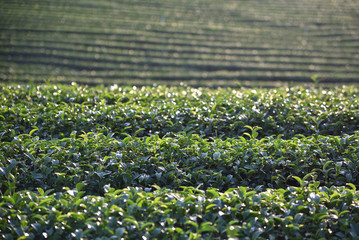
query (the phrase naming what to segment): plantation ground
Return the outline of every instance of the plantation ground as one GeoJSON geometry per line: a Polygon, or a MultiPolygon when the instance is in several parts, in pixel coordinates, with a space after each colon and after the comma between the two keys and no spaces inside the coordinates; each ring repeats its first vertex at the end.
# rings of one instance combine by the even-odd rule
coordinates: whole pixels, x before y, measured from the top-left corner
{"type": "Polygon", "coordinates": [[[38,239],[42,238],[89,239],[226,239],[355,239],[359,237],[359,126],[359,88],[321,89],[317,88],[239,89],[216,89],[181,87],[120,87],[116,85],[91,87],[76,85],[2,85],[0,91],[0,236],[4,239],[38,239]]]}
{"type": "Polygon", "coordinates": [[[291,81],[295,82],[310,81],[312,76],[317,75],[322,81],[339,83],[348,82],[358,82],[359,70],[359,2],[355,0],[340,1],[336,0],[301,0],[297,1],[253,0],[232,1],[198,0],[104,1],[90,0],[74,1],[0,0],[0,81],[41,81],[50,78],[57,82],[116,83],[143,83],[164,82],[171,84],[182,81],[205,84],[235,84],[240,81],[245,84],[256,84],[260,81],[273,84],[278,81],[291,81]]]}

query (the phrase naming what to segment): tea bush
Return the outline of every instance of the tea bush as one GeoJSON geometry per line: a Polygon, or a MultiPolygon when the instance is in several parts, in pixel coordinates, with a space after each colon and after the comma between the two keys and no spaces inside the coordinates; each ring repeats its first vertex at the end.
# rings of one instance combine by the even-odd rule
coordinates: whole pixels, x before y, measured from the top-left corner
{"type": "Polygon", "coordinates": [[[0,199],[0,232],[3,239],[37,239],[41,238],[92,239],[122,238],[131,239],[147,238],[164,239],[224,239],[229,238],[252,239],[321,239],[357,238],[359,234],[359,195],[357,190],[359,181],[358,88],[321,89],[300,87],[284,89],[209,89],[163,86],[136,88],[112,86],[89,87],[75,84],[71,86],[59,85],[1,85],[0,92],[0,199]]]}

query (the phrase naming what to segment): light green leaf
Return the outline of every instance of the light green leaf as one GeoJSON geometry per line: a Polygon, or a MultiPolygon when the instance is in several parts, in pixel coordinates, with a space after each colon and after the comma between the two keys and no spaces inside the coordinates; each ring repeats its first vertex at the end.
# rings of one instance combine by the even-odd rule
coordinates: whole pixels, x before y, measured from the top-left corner
{"type": "Polygon", "coordinates": [[[76,185],[76,189],[79,193],[81,190],[81,189],[86,185],[82,182],[78,183],[76,185]]]}
{"type": "Polygon", "coordinates": [[[139,224],[135,219],[127,217],[128,218],[124,218],[124,221],[126,221],[136,226],[137,229],[139,229],[139,224]]]}
{"type": "Polygon", "coordinates": [[[323,171],[325,171],[329,164],[333,163],[333,161],[327,161],[323,166],[323,171]]]}
{"type": "Polygon", "coordinates": [[[196,229],[198,228],[198,224],[192,221],[189,220],[184,223],[187,224],[194,226],[196,229]]]}
{"type": "Polygon", "coordinates": [[[44,190],[41,188],[37,188],[38,191],[41,196],[44,196],[44,190]]]}
{"type": "Polygon", "coordinates": [[[293,176],[294,179],[297,180],[301,187],[303,184],[303,182],[301,178],[297,176],[293,176]]]}
{"type": "Polygon", "coordinates": [[[30,131],[29,134],[30,136],[35,132],[39,130],[38,127],[34,126],[35,128],[30,131]]]}
{"type": "Polygon", "coordinates": [[[201,224],[199,229],[198,232],[198,233],[207,232],[218,232],[217,228],[216,228],[210,224],[213,224],[209,222],[205,222],[201,224]]]}
{"type": "Polygon", "coordinates": [[[347,183],[347,186],[349,186],[354,190],[352,191],[356,192],[356,186],[355,185],[351,183],[347,183]]]}

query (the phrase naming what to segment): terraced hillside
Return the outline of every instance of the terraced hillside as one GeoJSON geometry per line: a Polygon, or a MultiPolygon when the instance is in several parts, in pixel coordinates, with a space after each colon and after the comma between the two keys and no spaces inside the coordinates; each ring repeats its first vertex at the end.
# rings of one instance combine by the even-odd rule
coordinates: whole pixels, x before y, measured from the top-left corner
{"type": "Polygon", "coordinates": [[[324,82],[359,82],[359,2],[355,0],[300,0],[296,1],[262,0],[219,1],[213,0],[153,0],[147,1],[133,0],[111,1],[86,0],[74,1],[60,0],[56,1],[42,0],[0,0],[0,79],[9,81],[42,80],[50,78],[62,82],[128,83],[152,81],[191,81],[206,80],[206,82],[232,81],[309,81],[312,76],[316,75],[324,82]]]}

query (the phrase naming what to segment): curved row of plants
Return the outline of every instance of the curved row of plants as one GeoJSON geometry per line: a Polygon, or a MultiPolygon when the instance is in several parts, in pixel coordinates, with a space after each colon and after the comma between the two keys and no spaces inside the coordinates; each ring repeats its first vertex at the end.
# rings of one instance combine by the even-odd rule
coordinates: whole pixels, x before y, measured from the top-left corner
{"type": "Polygon", "coordinates": [[[135,80],[141,83],[148,81],[165,81],[171,85],[175,81],[199,82],[201,84],[217,84],[219,80],[230,84],[234,81],[247,81],[254,85],[258,84],[258,80],[275,85],[279,81],[310,82],[310,76],[318,75],[323,82],[358,82],[358,44],[359,32],[357,16],[358,2],[354,0],[339,5],[334,1],[329,2],[306,0],[290,4],[275,0],[231,1],[202,0],[190,1],[185,0],[119,1],[99,1],[87,0],[80,3],[61,0],[54,2],[48,1],[28,0],[23,2],[11,1],[2,1],[0,21],[0,77],[2,81],[14,82],[35,80],[40,81],[49,77],[61,83],[74,81],[98,83],[114,83],[119,81],[131,84],[135,80]]]}

